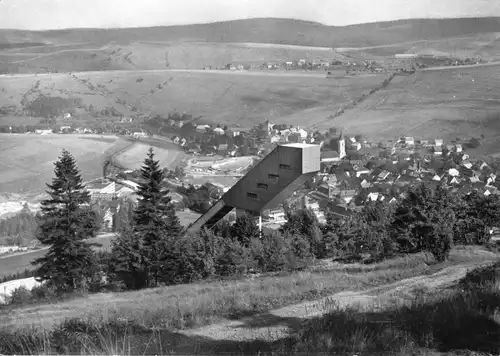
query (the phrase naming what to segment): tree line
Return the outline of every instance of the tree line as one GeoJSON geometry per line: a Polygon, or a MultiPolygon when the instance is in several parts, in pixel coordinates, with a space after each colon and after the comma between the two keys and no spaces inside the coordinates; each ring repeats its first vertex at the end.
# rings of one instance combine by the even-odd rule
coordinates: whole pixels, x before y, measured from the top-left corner
{"type": "Polygon", "coordinates": [[[213,228],[189,236],[181,225],[164,183],[165,171],[161,169],[151,148],[142,167],[136,207],[131,205],[121,213],[123,222],[109,252],[95,252],[94,244],[84,240],[93,234],[88,206],[90,198],[83,185],[75,161],[69,152],[64,151],[56,165],[55,177],[49,187],[50,198],[42,202],[42,210],[37,237],[44,244],[50,246],[45,256],[33,261],[37,280],[47,282],[46,287],[61,292],[78,290],[97,291],[104,287],[119,290],[133,290],[195,281],[210,278],[221,278],[260,272],[291,271],[307,268],[314,259],[332,258],[344,260],[380,260],[394,255],[426,252],[440,262],[447,258],[454,244],[487,244],[490,240],[490,230],[499,223],[500,204],[496,198],[483,196],[475,192],[459,194],[452,193],[443,186],[428,186],[423,184],[410,188],[400,203],[375,202],[348,216],[339,216],[327,209],[325,223],[319,223],[313,211],[291,208],[287,213],[287,222],[278,230],[261,233],[250,216],[239,216],[233,224],[223,220],[213,228]]]}

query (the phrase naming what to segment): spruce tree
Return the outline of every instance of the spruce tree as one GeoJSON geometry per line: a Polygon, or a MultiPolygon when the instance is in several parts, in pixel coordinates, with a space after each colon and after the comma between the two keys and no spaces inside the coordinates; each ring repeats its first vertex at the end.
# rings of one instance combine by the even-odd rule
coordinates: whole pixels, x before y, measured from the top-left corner
{"type": "Polygon", "coordinates": [[[154,159],[155,154],[152,148],[150,148],[141,170],[141,182],[138,189],[138,205],[134,211],[133,226],[133,232],[139,236],[142,243],[142,252],[143,262],[148,278],[148,286],[156,286],[164,265],[163,256],[168,256],[167,251],[171,241],[180,235],[182,228],[174,207],[169,196],[169,190],[162,185],[164,178],[164,172],[159,166],[159,162],[154,159]]]}
{"type": "Polygon", "coordinates": [[[116,279],[122,282],[126,289],[141,289],[146,287],[147,277],[145,274],[145,269],[142,262],[142,246],[140,238],[130,227],[125,226],[120,229],[119,235],[111,243],[112,248],[111,253],[110,269],[116,279]]]}
{"type": "Polygon", "coordinates": [[[89,244],[84,241],[90,234],[86,225],[93,216],[87,207],[90,201],[90,196],[83,185],[81,176],[72,155],[64,149],[60,158],[55,164],[54,177],[51,184],[47,184],[49,198],[41,202],[41,215],[39,219],[39,228],[37,232],[37,238],[42,244],[50,246],[47,253],[42,257],[32,261],[33,265],[38,266],[35,276],[38,281],[45,281],[59,291],[68,291],[86,287],[93,274],[94,253],[92,249],[93,244],[89,244]]]}

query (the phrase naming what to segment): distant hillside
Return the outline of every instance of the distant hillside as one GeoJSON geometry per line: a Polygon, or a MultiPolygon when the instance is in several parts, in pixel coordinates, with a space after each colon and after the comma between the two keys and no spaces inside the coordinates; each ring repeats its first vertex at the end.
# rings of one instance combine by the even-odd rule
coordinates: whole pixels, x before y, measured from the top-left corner
{"type": "Polygon", "coordinates": [[[125,45],[138,41],[233,42],[275,43],[308,46],[345,47],[374,46],[421,40],[433,40],[474,34],[500,32],[500,18],[417,19],[404,20],[355,25],[342,27],[326,26],[318,23],[298,20],[268,18],[270,19],[257,19],[241,20],[204,24],[162,27],[114,29],[75,29],[42,31],[0,30],[0,46],[18,47],[16,44],[34,43],[42,43],[60,45],[87,42],[102,44],[113,42],[121,45],[125,45]]]}

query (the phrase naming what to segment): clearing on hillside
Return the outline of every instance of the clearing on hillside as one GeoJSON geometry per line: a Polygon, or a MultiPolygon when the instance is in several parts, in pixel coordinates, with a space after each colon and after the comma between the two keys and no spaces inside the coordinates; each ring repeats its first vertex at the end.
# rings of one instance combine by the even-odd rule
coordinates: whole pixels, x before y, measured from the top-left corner
{"type": "MultiPolygon", "coordinates": [[[[489,142],[482,147],[483,152],[499,152],[498,138],[500,131],[500,122],[498,118],[500,114],[500,66],[486,66],[473,68],[459,68],[431,71],[421,71],[409,76],[396,77],[387,88],[378,91],[361,102],[353,109],[346,110],[344,114],[334,120],[337,124],[350,132],[367,134],[372,139],[393,139],[403,134],[425,139],[442,138],[450,140],[459,137],[463,138],[484,135],[489,142]]],[[[325,122],[315,126],[320,129],[329,128],[329,123],[325,122]]]]}
{"type": "Polygon", "coordinates": [[[311,270],[277,275],[263,275],[257,278],[247,278],[217,282],[204,281],[197,283],[118,293],[95,294],[54,304],[41,304],[34,308],[28,306],[12,309],[0,314],[6,324],[19,328],[34,326],[49,327],[69,317],[88,317],[92,320],[102,320],[103,314],[108,318],[124,318],[145,326],[172,329],[184,329],[183,334],[198,335],[220,340],[237,339],[261,338],[266,339],[274,335],[277,322],[281,328],[280,337],[286,336],[287,331],[279,317],[289,317],[306,318],[313,313],[320,315],[336,305],[325,297],[354,296],[363,290],[372,301],[378,295],[381,301],[409,298],[414,290],[423,286],[433,287],[446,285],[461,277],[467,268],[495,261],[499,256],[480,247],[453,249],[449,262],[429,266],[423,253],[380,262],[372,265],[331,263],[324,265],[311,266],[311,270]],[[274,313],[276,323],[259,327],[258,320],[266,323],[266,315],[272,317],[274,313]],[[236,315],[248,315],[238,321],[234,320],[236,315]],[[252,324],[244,322],[252,320],[252,324]]]}
{"type": "MultiPolygon", "coordinates": [[[[268,118],[277,122],[287,122],[280,119],[284,116],[313,109],[321,109],[324,113],[323,120],[344,103],[353,99],[379,85],[386,76],[380,75],[332,79],[325,79],[324,75],[258,75],[241,73],[193,71],[169,71],[141,72],[131,72],[84,74],[95,86],[99,85],[130,105],[149,115],[159,113],[164,115],[175,110],[188,113],[194,116],[203,116],[204,120],[216,123],[249,127],[259,124],[268,118]]],[[[303,122],[306,117],[301,117],[303,122]]]]}
{"type": "Polygon", "coordinates": [[[0,134],[0,188],[2,192],[30,194],[39,194],[46,189],[45,184],[51,182],[53,175],[54,163],[61,154],[62,149],[67,149],[75,158],[78,167],[81,171],[84,181],[94,179],[102,175],[102,156],[104,152],[115,144],[117,140],[116,136],[113,140],[90,140],[81,138],[77,135],[63,135],[51,134],[47,135],[11,134],[0,134]]]}
{"type": "Polygon", "coordinates": [[[64,106],[56,109],[60,115],[71,108],[76,112],[74,116],[100,113],[103,109],[115,108],[122,116],[142,114],[146,117],[160,114],[165,116],[173,111],[185,112],[195,117],[202,116],[204,120],[216,123],[249,127],[261,123],[267,118],[274,121],[294,124],[282,118],[292,114],[297,114],[300,120],[294,120],[300,124],[307,122],[313,124],[307,114],[311,110],[321,113],[321,117],[315,120],[324,120],[344,104],[380,85],[387,75],[372,75],[349,77],[343,77],[344,73],[339,73],[338,78],[326,79],[324,74],[299,73],[294,75],[270,73],[231,73],[227,71],[212,72],[201,71],[120,71],[28,76],[16,76],[0,77],[0,106],[15,106],[15,111],[22,112],[28,104],[40,96],[54,98],[49,104],[64,106]],[[60,97],[66,100],[55,99],[60,97]]]}
{"type": "MultiPolygon", "coordinates": [[[[116,157],[117,161],[124,167],[128,169],[140,169],[142,166],[147,155],[150,145],[142,143],[137,143],[116,157]]],[[[171,148],[161,147],[153,147],[155,155],[155,159],[158,160],[161,168],[175,169],[186,156],[175,144],[170,144],[171,148]]]]}

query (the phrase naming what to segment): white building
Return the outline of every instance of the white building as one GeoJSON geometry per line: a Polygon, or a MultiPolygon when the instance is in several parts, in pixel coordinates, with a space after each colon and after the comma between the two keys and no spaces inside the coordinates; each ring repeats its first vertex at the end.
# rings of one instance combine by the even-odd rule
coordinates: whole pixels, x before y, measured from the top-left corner
{"type": "Polygon", "coordinates": [[[37,129],[39,130],[35,130],[35,133],[43,135],[49,134],[53,132],[52,129],[37,129]]]}
{"type": "Polygon", "coordinates": [[[105,198],[109,198],[116,195],[116,187],[115,182],[112,182],[104,180],[100,180],[92,182],[86,184],[86,189],[90,194],[92,199],[105,198]]]}
{"type": "Polygon", "coordinates": [[[33,288],[42,284],[41,282],[37,282],[33,276],[29,278],[19,279],[3,283],[0,283],[0,304],[6,304],[7,300],[11,296],[13,291],[22,286],[29,290],[33,289],[33,288]]]}
{"type": "Polygon", "coordinates": [[[133,132],[132,135],[134,138],[143,138],[147,137],[147,134],[144,132],[133,132]]]}
{"type": "Polygon", "coordinates": [[[197,125],[196,127],[196,131],[199,132],[205,132],[211,127],[208,125],[197,125]]]}
{"type": "Polygon", "coordinates": [[[222,128],[218,127],[214,129],[214,134],[219,135],[224,135],[225,132],[222,128]]]}
{"type": "Polygon", "coordinates": [[[133,189],[133,191],[137,191],[140,185],[132,181],[128,180],[121,180],[118,182],[126,187],[133,189]]]}

